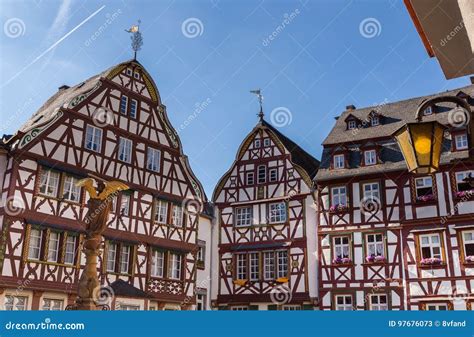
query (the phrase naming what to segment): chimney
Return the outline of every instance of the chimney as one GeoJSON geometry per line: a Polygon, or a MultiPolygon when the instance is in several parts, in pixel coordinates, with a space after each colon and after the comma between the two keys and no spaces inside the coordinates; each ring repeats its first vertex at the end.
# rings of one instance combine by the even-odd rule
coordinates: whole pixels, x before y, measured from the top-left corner
{"type": "Polygon", "coordinates": [[[347,105],[346,108],[346,110],[354,110],[357,108],[355,106],[351,104],[352,105],[347,105]]]}
{"type": "Polygon", "coordinates": [[[474,84],[474,76],[470,76],[471,85],[472,84],[474,84]]]}
{"type": "Polygon", "coordinates": [[[65,90],[70,88],[71,87],[67,85],[63,85],[59,87],[58,90],[59,91],[65,90]]]}

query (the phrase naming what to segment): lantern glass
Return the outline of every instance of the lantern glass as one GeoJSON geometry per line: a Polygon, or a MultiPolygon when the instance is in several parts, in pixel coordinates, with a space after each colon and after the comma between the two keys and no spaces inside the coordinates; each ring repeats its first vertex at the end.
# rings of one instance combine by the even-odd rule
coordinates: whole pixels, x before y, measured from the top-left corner
{"type": "Polygon", "coordinates": [[[394,135],[404,156],[407,165],[410,172],[424,174],[436,172],[439,168],[440,158],[441,153],[445,126],[435,121],[429,122],[408,123],[407,125],[396,131],[394,135]]]}

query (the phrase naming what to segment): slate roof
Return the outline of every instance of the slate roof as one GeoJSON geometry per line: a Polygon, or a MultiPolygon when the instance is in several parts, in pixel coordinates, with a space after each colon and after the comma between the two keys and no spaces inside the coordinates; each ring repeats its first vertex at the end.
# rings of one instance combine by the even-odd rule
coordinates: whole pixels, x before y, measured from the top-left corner
{"type": "MultiPolygon", "coordinates": [[[[474,105],[474,84],[465,87],[431,95],[409,99],[392,103],[383,104],[379,106],[345,111],[337,120],[335,125],[323,143],[324,146],[320,168],[315,178],[316,182],[342,178],[348,178],[353,176],[368,175],[378,172],[386,172],[406,170],[406,164],[397,144],[392,137],[393,133],[408,122],[416,122],[415,114],[420,104],[426,100],[440,96],[456,96],[461,92],[469,95],[468,101],[470,105],[474,105]],[[355,130],[347,130],[345,119],[348,115],[352,115],[365,122],[372,111],[376,111],[381,117],[381,125],[371,127],[369,122],[365,126],[355,130]],[[366,167],[360,166],[362,153],[361,149],[369,144],[379,146],[381,163],[366,167]],[[330,168],[331,158],[336,149],[345,148],[348,152],[349,168],[335,170],[330,168]]],[[[432,115],[423,116],[423,121],[429,121],[436,120],[445,125],[449,125],[449,112],[455,105],[451,103],[438,103],[432,115]]],[[[451,141],[450,136],[444,139],[443,150],[441,157],[441,164],[447,164],[454,160],[465,159],[469,157],[468,150],[451,152],[451,141]]]]}
{"type": "Polygon", "coordinates": [[[270,124],[264,120],[261,123],[273,132],[283,144],[287,150],[291,153],[292,162],[298,165],[304,169],[313,180],[319,168],[320,162],[283,134],[270,124]]]}
{"type": "Polygon", "coordinates": [[[138,298],[151,298],[151,296],[145,292],[133,286],[129,283],[123,280],[119,279],[118,279],[110,285],[114,292],[114,295],[117,296],[129,297],[138,298]]]}

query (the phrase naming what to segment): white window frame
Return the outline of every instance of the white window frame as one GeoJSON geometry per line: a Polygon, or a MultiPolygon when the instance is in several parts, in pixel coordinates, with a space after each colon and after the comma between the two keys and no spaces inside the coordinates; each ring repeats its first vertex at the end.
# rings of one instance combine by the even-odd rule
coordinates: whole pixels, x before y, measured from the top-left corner
{"type": "Polygon", "coordinates": [[[277,182],[278,180],[278,169],[276,168],[270,168],[269,171],[269,182],[277,182]]]}
{"type": "Polygon", "coordinates": [[[366,235],[366,243],[367,255],[369,256],[373,255],[374,256],[384,256],[384,235],[381,233],[370,233],[366,235]],[[369,241],[369,237],[373,237],[373,242],[369,241]]]}
{"type": "Polygon", "coordinates": [[[168,202],[163,200],[157,199],[155,199],[155,207],[154,222],[160,224],[166,224],[168,221],[168,202]]]}
{"type": "Polygon", "coordinates": [[[56,263],[58,262],[60,244],[61,234],[60,232],[52,231],[51,230],[49,234],[48,241],[47,262],[51,262],[56,263]]]}
{"type": "Polygon", "coordinates": [[[333,206],[340,205],[347,206],[347,191],[346,186],[336,186],[331,188],[331,205],[333,206]]]}
{"type": "Polygon", "coordinates": [[[206,300],[207,296],[204,294],[199,294],[199,292],[196,296],[196,310],[199,311],[203,311],[207,310],[206,304],[206,300]]]}
{"type": "Polygon", "coordinates": [[[441,234],[439,233],[432,233],[428,234],[421,234],[419,237],[420,248],[421,258],[438,258],[442,260],[443,256],[442,252],[443,248],[441,241],[443,239],[441,234]],[[428,257],[424,257],[423,254],[423,248],[429,248],[430,252],[430,256],[428,257]],[[436,237],[438,242],[434,242],[432,239],[436,237]],[[440,252],[436,253],[436,251],[437,250],[440,252]]]}
{"type": "Polygon", "coordinates": [[[363,191],[364,200],[368,200],[368,199],[377,201],[380,200],[380,186],[378,182],[372,182],[370,183],[365,183],[362,185],[363,191]]]}
{"type": "MultiPolygon", "coordinates": [[[[474,172],[469,170],[467,171],[463,171],[457,172],[455,173],[456,185],[456,190],[458,191],[462,191],[459,186],[461,184],[469,184],[464,181],[462,181],[466,178],[468,178],[469,174],[470,174],[474,176],[474,172]]],[[[472,189],[471,187],[470,189],[472,189]]]]}
{"type": "Polygon", "coordinates": [[[256,148],[260,148],[261,146],[261,140],[259,139],[255,139],[254,142],[254,147],[256,148]]]}
{"type": "Polygon", "coordinates": [[[28,259],[31,260],[40,260],[41,256],[41,248],[43,237],[43,232],[41,229],[35,228],[31,228],[30,230],[30,234],[28,252],[28,259]],[[34,251],[38,253],[34,254],[33,253],[34,251]]]}
{"type": "Polygon", "coordinates": [[[249,277],[250,281],[258,281],[260,278],[260,254],[257,252],[250,252],[249,255],[249,277]]]}
{"type": "Polygon", "coordinates": [[[380,125],[380,120],[379,116],[372,116],[371,121],[371,126],[376,126],[380,125]]]}
{"type": "Polygon", "coordinates": [[[335,154],[333,157],[333,165],[334,169],[341,169],[345,167],[345,155],[343,154],[335,154]]]}
{"type": "Polygon", "coordinates": [[[235,225],[236,227],[240,227],[251,226],[253,223],[253,207],[251,206],[248,206],[244,207],[239,207],[235,208],[235,225]]]}
{"type": "Polygon", "coordinates": [[[168,277],[171,279],[180,280],[181,278],[182,257],[180,254],[174,253],[169,253],[169,268],[168,277]]]}
{"type": "Polygon", "coordinates": [[[247,311],[249,310],[248,306],[231,306],[230,310],[235,311],[247,311]]]}
{"type": "Polygon", "coordinates": [[[345,235],[341,236],[335,236],[332,238],[333,248],[333,257],[336,258],[347,258],[351,259],[351,238],[348,236],[343,236],[345,235]],[[347,243],[343,241],[347,239],[347,243]],[[339,240],[340,238],[340,242],[335,242],[339,240]]]}
{"type": "Polygon", "coordinates": [[[355,120],[349,120],[347,126],[348,124],[348,130],[352,130],[357,128],[357,124],[355,120]]]}
{"type": "Polygon", "coordinates": [[[386,294],[371,294],[370,297],[369,306],[370,310],[377,311],[382,311],[389,310],[388,300],[388,295],[386,294]],[[381,299],[384,297],[385,299],[385,303],[381,303],[381,299]],[[373,300],[376,299],[376,301],[373,300]]]}
{"type": "Polygon", "coordinates": [[[141,306],[133,304],[128,304],[120,303],[119,305],[119,309],[117,310],[128,311],[139,311],[141,306]]]}
{"type": "Polygon", "coordinates": [[[106,267],[106,271],[109,272],[115,273],[116,269],[117,253],[118,248],[118,244],[113,242],[109,242],[107,248],[107,256],[106,267]]]}
{"type": "Polygon", "coordinates": [[[433,113],[433,108],[432,106],[428,106],[428,108],[427,106],[423,112],[424,115],[427,116],[432,115],[433,113]]]}
{"type": "Polygon", "coordinates": [[[157,249],[153,249],[152,251],[151,268],[151,272],[150,272],[152,277],[162,278],[164,275],[164,270],[165,252],[157,249]]]}
{"type": "Polygon", "coordinates": [[[119,110],[122,115],[127,115],[128,105],[128,97],[124,95],[122,95],[120,101],[119,106],[119,110]]]}
{"type": "Polygon", "coordinates": [[[172,224],[176,227],[183,227],[183,209],[181,205],[173,204],[172,220],[172,224]]]}
{"type": "Polygon", "coordinates": [[[92,151],[100,153],[101,152],[102,142],[102,129],[96,127],[91,125],[87,125],[86,128],[86,133],[85,148],[92,151]]]}
{"type": "Polygon", "coordinates": [[[257,182],[258,184],[262,184],[266,183],[267,169],[266,165],[259,165],[257,168],[257,182]]]}
{"type": "Polygon", "coordinates": [[[120,266],[119,270],[121,274],[130,274],[130,260],[132,251],[132,247],[131,246],[126,244],[122,244],[120,247],[120,266]]]}
{"type": "Polygon", "coordinates": [[[130,102],[130,107],[129,116],[134,119],[137,117],[138,103],[138,101],[134,99],[131,99],[130,102]]]}
{"type": "Polygon", "coordinates": [[[286,250],[278,250],[280,251],[276,251],[276,255],[277,269],[276,267],[277,274],[277,278],[284,278],[288,277],[288,251],[286,250]]]}
{"type": "Polygon", "coordinates": [[[264,138],[264,147],[266,147],[270,146],[270,139],[268,138],[264,138]]]}
{"type": "MultiPolygon", "coordinates": [[[[463,252],[465,257],[468,256],[472,256],[467,254],[467,249],[466,245],[474,245],[474,230],[470,230],[468,231],[463,231],[462,234],[462,238],[463,252]],[[467,235],[471,235],[471,239],[469,239],[465,236],[467,235]]],[[[474,255],[473,253],[472,255],[474,255]]]]}
{"type": "Polygon", "coordinates": [[[75,261],[76,251],[76,246],[77,236],[68,234],[66,238],[65,247],[64,264],[73,265],[75,261]]]}
{"type": "Polygon", "coordinates": [[[160,172],[160,167],[161,151],[157,149],[150,147],[148,147],[147,154],[147,169],[154,172],[160,172]]]}
{"type": "Polygon", "coordinates": [[[415,178],[415,184],[416,198],[421,197],[425,195],[420,195],[419,193],[419,189],[427,188],[431,188],[432,190],[431,194],[435,195],[434,194],[433,180],[431,176],[425,176],[423,177],[415,178]],[[420,186],[418,182],[422,182],[420,184],[420,186]],[[429,181],[429,184],[426,183],[429,181]]]}
{"type": "Polygon", "coordinates": [[[254,185],[255,181],[254,172],[246,172],[246,185],[254,185]]]}
{"type": "Polygon", "coordinates": [[[264,280],[274,280],[275,278],[275,252],[273,251],[264,251],[263,254],[263,264],[264,280]]]}
{"type": "Polygon", "coordinates": [[[466,133],[461,133],[463,134],[457,134],[454,136],[455,140],[455,149],[458,150],[464,150],[468,149],[468,137],[466,133]]]}
{"type": "Polygon", "coordinates": [[[4,307],[6,311],[21,311],[28,310],[28,298],[27,296],[23,296],[8,294],[6,294],[4,300],[4,307]],[[20,298],[23,302],[19,308],[19,302],[20,298]],[[11,306],[8,300],[8,299],[12,299],[11,304],[11,306]]]}
{"type": "Polygon", "coordinates": [[[70,175],[65,175],[64,178],[64,182],[62,194],[63,195],[63,199],[73,202],[79,203],[81,199],[81,187],[80,187],[76,185],[79,180],[75,177],[70,175]]]}
{"type": "Polygon", "coordinates": [[[375,165],[377,162],[377,154],[375,149],[370,149],[372,150],[365,150],[364,153],[364,162],[365,166],[375,165]]]}
{"type": "Polygon", "coordinates": [[[449,309],[449,308],[448,304],[444,303],[426,303],[426,310],[440,311],[444,311],[444,310],[448,311],[449,309]],[[445,309],[440,309],[441,307],[445,307],[445,309]],[[431,307],[433,308],[430,308],[431,307]]]}
{"type": "Polygon", "coordinates": [[[131,163],[132,159],[132,140],[122,137],[119,138],[119,142],[118,159],[121,161],[127,163],[131,163]]]}
{"type": "Polygon", "coordinates": [[[301,305],[283,305],[282,310],[285,311],[297,311],[302,310],[301,305]]]}
{"type": "Polygon", "coordinates": [[[50,169],[42,168],[41,172],[39,192],[42,195],[50,197],[57,197],[58,195],[61,179],[61,174],[57,171],[50,169]]]}
{"type": "Polygon", "coordinates": [[[271,224],[280,223],[285,223],[287,220],[287,210],[286,203],[282,201],[283,202],[271,203],[269,205],[269,221],[271,224]]]}
{"type": "Polygon", "coordinates": [[[131,195],[127,193],[122,193],[121,196],[120,210],[120,214],[124,216],[129,216],[130,212],[131,202],[131,195]]]}
{"type": "Polygon", "coordinates": [[[245,253],[237,253],[236,256],[236,279],[241,280],[247,280],[247,275],[248,270],[247,265],[247,254],[245,253]]]}
{"type": "Polygon", "coordinates": [[[43,298],[43,301],[42,310],[48,311],[51,310],[63,310],[64,299],[50,298],[43,298]]]}
{"type": "Polygon", "coordinates": [[[335,310],[342,311],[351,311],[355,308],[353,308],[353,303],[354,299],[352,295],[346,294],[339,294],[334,296],[335,306],[335,310]],[[338,303],[338,298],[342,298],[342,303],[338,303]],[[350,301],[347,300],[350,299],[350,301]]]}

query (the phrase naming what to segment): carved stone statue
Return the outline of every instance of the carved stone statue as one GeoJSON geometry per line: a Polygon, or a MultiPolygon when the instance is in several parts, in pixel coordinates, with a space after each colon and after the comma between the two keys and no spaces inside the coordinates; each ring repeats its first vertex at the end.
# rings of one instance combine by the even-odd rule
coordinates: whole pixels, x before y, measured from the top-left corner
{"type": "Polygon", "coordinates": [[[98,310],[97,299],[100,284],[97,273],[97,257],[100,253],[99,249],[103,233],[107,226],[107,222],[111,207],[112,201],[119,191],[130,189],[126,184],[117,181],[105,182],[97,182],[97,188],[94,187],[94,180],[91,178],[86,178],[79,181],[77,185],[85,188],[89,195],[88,206],[88,212],[85,218],[86,228],[86,233],[83,252],[86,254],[86,264],[79,281],[78,288],[78,296],[74,309],[81,310],[98,310]]]}

